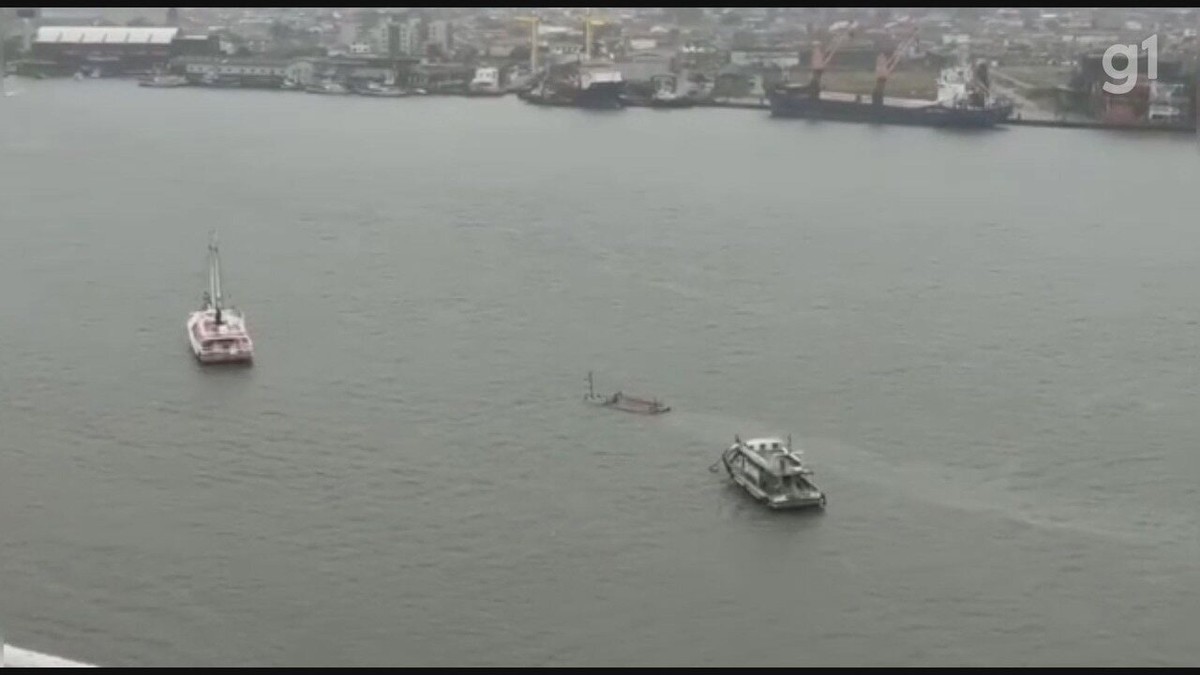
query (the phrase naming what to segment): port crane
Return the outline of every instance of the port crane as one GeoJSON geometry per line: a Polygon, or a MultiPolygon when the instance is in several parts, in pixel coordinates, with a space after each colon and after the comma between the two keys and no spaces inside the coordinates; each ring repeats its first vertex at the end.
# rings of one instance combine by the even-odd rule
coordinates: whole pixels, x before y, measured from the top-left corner
{"type": "Polygon", "coordinates": [[[811,79],[809,85],[812,96],[819,96],[821,78],[824,71],[838,51],[848,38],[852,38],[857,31],[857,22],[849,24],[848,28],[836,34],[831,44],[828,52],[823,51],[821,42],[814,42],[812,47],[811,62],[811,79]]]}
{"type": "Polygon", "coordinates": [[[904,40],[895,48],[890,57],[882,53],[878,55],[876,62],[876,82],[872,97],[872,104],[882,106],[885,87],[887,80],[892,74],[902,58],[904,52],[912,46],[916,41],[918,33],[918,28],[914,26],[904,40]]]}
{"type": "Polygon", "coordinates": [[[584,57],[586,62],[591,62],[593,53],[593,34],[592,30],[593,26],[603,26],[609,24],[602,19],[593,17],[589,7],[584,19],[585,53],[584,57]]]}
{"type": "Polygon", "coordinates": [[[517,21],[530,24],[530,62],[531,76],[536,76],[539,64],[538,60],[539,34],[540,19],[535,16],[530,17],[516,17],[517,21]]]}

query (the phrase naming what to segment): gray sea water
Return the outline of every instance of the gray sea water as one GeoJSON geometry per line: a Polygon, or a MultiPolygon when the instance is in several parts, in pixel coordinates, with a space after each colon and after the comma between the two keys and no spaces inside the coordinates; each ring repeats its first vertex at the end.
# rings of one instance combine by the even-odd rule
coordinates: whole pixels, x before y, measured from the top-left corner
{"type": "Polygon", "coordinates": [[[772,120],[761,110],[587,111],[533,108],[516,100],[340,98],[287,93],[139,88],[130,82],[20,81],[21,94],[0,102],[0,624],[9,643],[102,665],[783,665],[1196,665],[1200,658],[1200,475],[1197,350],[1200,346],[1200,153],[1194,140],[1026,127],[977,133],[772,120]],[[767,513],[707,469],[735,435],[790,434],[803,448],[830,503],[824,514],[767,513]],[[225,288],[247,315],[258,357],[250,369],[201,369],[189,354],[183,323],[206,287],[205,246],[211,228],[220,231],[225,288]],[[602,390],[663,397],[675,411],[652,419],[582,405],[587,370],[602,390]]]}

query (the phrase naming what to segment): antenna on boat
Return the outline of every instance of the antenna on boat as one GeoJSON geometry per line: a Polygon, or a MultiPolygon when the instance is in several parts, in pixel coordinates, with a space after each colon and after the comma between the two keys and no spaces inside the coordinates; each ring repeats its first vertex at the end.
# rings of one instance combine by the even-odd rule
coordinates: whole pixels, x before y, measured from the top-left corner
{"type": "Polygon", "coordinates": [[[215,320],[217,325],[222,325],[222,314],[223,300],[220,287],[220,274],[219,257],[217,239],[217,234],[215,229],[211,231],[209,247],[210,277],[210,289],[209,294],[215,310],[215,320]]]}
{"type": "Polygon", "coordinates": [[[590,370],[587,377],[589,388],[589,398],[594,398],[593,374],[590,370]]]}

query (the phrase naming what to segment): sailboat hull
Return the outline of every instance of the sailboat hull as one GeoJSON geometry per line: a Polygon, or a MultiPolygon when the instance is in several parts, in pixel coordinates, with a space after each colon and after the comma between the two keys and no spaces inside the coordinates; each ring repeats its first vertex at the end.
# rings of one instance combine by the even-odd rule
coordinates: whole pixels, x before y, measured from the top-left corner
{"type": "Polygon", "coordinates": [[[187,332],[191,348],[196,359],[203,364],[249,364],[253,362],[253,343],[244,328],[244,323],[241,317],[226,310],[226,317],[222,325],[217,326],[215,312],[212,308],[191,313],[187,322],[187,332]]]}

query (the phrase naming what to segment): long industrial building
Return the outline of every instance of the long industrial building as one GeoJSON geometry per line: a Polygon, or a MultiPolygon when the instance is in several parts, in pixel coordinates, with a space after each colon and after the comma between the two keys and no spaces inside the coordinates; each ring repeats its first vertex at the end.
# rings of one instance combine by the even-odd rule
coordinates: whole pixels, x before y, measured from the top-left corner
{"type": "Polygon", "coordinates": [[[203,39],[198,43],[194,40],[183,39],[177,27],[108,27],[44,26],[38,28],[32,44],[32,60],[43,73],[69,75],[77,72],[97,76],[115,76],[142,73],[165,67],[170,58],[183,52],[198,50],[206,53],[217,46],[215,40],[203,39]]]}

